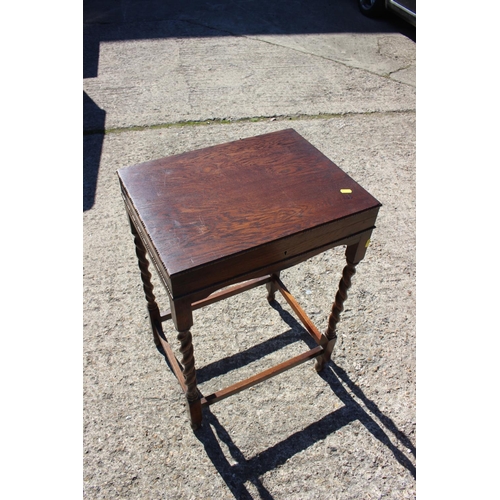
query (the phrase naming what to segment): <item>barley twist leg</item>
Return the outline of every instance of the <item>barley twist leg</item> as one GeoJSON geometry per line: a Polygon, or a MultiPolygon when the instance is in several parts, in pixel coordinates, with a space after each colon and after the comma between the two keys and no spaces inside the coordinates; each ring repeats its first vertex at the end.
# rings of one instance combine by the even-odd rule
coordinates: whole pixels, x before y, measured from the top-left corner
{"type": "Polygon", "coordinates": [[[200,395],[197,386],[194,355],[192,340],[191,330],[179,331],[177,338],[180,342],[180,351],[182,355],[183,374],[186,387],[186,396],[191,422],[191,427],[195,429],[199,428],[201,424],[201,404],[200,395]]]}
{"type": "Polygon", "coordinates": [[[134,242],[140,270],[144,293],[146,298],[148,311],[155,343],[158,348],[161,348],[161,344],[158,335],[155,323],[160,324],[160,311],[153,292],[154,288],[151,281],[152,276],[149,270],[149,263],[144,245],[131,218],[129,216],[131,231],[134,237],[134,242]]]}
{"type": "Polygon", "coordinates": [[[328,325],[325,335],[327,342],[325,346],[325,351],[323,355],[317,358],[315,368],[317,372],[321,371],[326,363],[330,360],[337,338],[336,328],[340,318],[340,314],[344,308],[344,302],[347,297],[347,292],[351,285],[351,279],[356,271],[354,263],[347,261],[347,265],[344,267],[342,275],[329,318],[328,325]]]}

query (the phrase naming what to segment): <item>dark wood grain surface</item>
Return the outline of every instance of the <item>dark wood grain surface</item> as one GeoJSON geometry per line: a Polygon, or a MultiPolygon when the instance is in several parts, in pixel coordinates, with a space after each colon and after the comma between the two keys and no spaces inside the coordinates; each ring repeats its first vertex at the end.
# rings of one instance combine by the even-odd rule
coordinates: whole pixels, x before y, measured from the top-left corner
{"type": "MultiPolygon", "coordinates": [[[[178,290],[179,294],[189,293],[191,286],[185,284],[187,274],[194,280],[198,275],[194,269],[205,268],[205,282],[199,286],[208,286],[216,277],[228,266],[238,265],[240,274],[298,254],[373,226],[380,203],[330,160],[292,129],[288,129],[123,168],[118,172],[126,202],[137,217],[167,275],[165,279],[170,282],[175,275],[183,276],[184,283],[178,290]],[[208,267],[217,262],[212,275],[208,267]],[[342,193],[341,189],[350,189],[352,193],[342,193]]],[[[229,278],[234,270],[226,273],[229,278]]]]}

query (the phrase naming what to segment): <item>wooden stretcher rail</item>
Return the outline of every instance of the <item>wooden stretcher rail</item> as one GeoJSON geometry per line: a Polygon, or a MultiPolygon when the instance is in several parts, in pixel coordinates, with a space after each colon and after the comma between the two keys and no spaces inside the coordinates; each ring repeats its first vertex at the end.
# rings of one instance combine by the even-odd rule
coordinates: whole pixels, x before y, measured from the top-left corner
{"type": "Polygon", "coordinates": [[[200,398],[202,407],[210,405],[215,403],[264,381],[292,368],[306,361],[314,358],[322,354],[324,350],[320,345],[310,350],[301,354],[251,377],[205,397],[200,398]]]}
{"type": "MultiPolygon", "coordinates": [[[[319,345],[314,348],[244,380],[220,390],[210,395],[201,397],[201,403],[202,407],[211,405],[215,403],[260,383],[318,356],[323,354],[327,340],[319,331],[277,275],[267,275],[260,278],[249,280],[212,294],[208,297],[192,304],[192,310],[200,308],[272,281],[276,283],[279,291],[295,313],[309,333],[319,345]]],[[[184,378],[182,365],[177,359],[170,345],[166,340],[160,323],[156,323],[156,328],[160,342],[183,391],[187,390],[184,378]]],[[[163,322],[172,319],[171,311],[161,314],[160,321],[163,322]]]]}
{"type": "Polygon", "coordinates": [[[273,275],[273,281],[278,285],[278,289],[303,324],[306,329],[309,333],[319,345],[324,345],[327,340],[319,331],[292,295],[288,290],[281,280],[277,277],[273,275]]]}
{"type": "Polygon", "coordinates": [[[159,340],[168,359],[170,365],[185,394],[187,389],[185,384],[182,366],[177,359],[169,343],[165,340],[163,332],[160,323],[155,324],[159,340]]]}
{"type": "MultiPolygon", "coordinates": [[[[198,309],[235,295],[270,282],[271,280],[271,275],[265,275],[267,276],[246,281],[223,290],[212,294],[205,299],[192,303],[192,310],[198,309]]],[[[163,322],[171,319],[172,317],[171,313],[169,310],[162,313],[160,319],[163,322]]]]}

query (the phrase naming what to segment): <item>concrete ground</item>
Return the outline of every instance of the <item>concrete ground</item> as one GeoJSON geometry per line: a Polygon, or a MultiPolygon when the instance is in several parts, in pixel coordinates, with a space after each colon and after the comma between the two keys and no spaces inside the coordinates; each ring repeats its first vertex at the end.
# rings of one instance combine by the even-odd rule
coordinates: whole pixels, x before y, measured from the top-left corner
{"type": "MultiPolygon", "coordinates": [[[[84,0],[84,364],[84,497],[90,499],[132,498],[149,499],[335,499],[416,498],[415,297],[415,30],[392,16],[370,21],[358,12],[355,0],[265,1],[186,1],[84,0]],[[359,264],[341,321],[334,362],[319,376],[309,362],[215,405],[204,413],[204,427],[196,433],[191,432],[181,390],[161,354],[155,348],[149,328],[134,249],[115,171],[123,166],[292,126],[383,203],[366,258],[359,264]]],[[[271,309],[265,299],[265,290],[258,288],[195,312],[193,335],[201,391],[207,394],[308,349],[308,336],[283,301],[271,309]]],[[[343,250],[339,247],[283,273],[285,283],[320,329],[324,329],[344,262],[343,250]]],[[[158,299],[165,308],[165,293],[155,280],[158,299]]],[[[173,328],[166,333],[175,344],[173,328]]]]}

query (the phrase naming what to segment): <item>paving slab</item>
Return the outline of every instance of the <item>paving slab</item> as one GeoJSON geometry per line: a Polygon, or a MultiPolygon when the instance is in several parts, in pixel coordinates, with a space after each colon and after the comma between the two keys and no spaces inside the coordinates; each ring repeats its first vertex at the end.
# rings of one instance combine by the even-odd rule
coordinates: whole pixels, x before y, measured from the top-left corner
{"type": "MultiPolygon", "coordinates": [[[[303,38],[293,43],[294,49],[274,41],[268,37],[266,41],[250,38],[220,36],[198,39],[165,39],[100,43],[99,77],[85,80],[84,90],[99,108],[106,110],[106,128],[121,128],[213,119],[236,119],[276,115],[333,114],[414,109],[415,87],[373,73],[350,67],[345,55],[342,63],[306,52],[309,41],[303,38]]],[[[342,60],[342,40],[336,41],[333,35],[327,40],[323,40],[333,58],[337,49],[342,60]]],[[[383,71],[387,72],[393,61],[387,57],[388,62],[383,71]]],[[[372,43],[377,46],[382,41],[373,39],[372,43]]],[[[391,66],[394,72],[402,66],[391,66]]],[[[317,53],[328,51],[324,48],[317,53]]]]}
{"type": "Polygon", "coordinates": [[[273,8],[264,8],[261,2],[192,2],[192,10],[174,3],[171,9],[139,9],[136,2],[127,2],[120,10],[113,2],[105,12],[88,9],[85,28],[86,67],[91,69],[84,82],[84,91],[95,107],[86,107],[86,130],[122,128],[191,121],[308,114],[332,114],[415,109],[415,44],[410,38],[393,30],[384,22],[372,22],[352,10],[352,2],[341,1],[333,8],[318,0],[308,7],[299,2],[280,3],[273,8]],[[104,123],[94,114],[99,110],[106,112],[104,123]]]}

